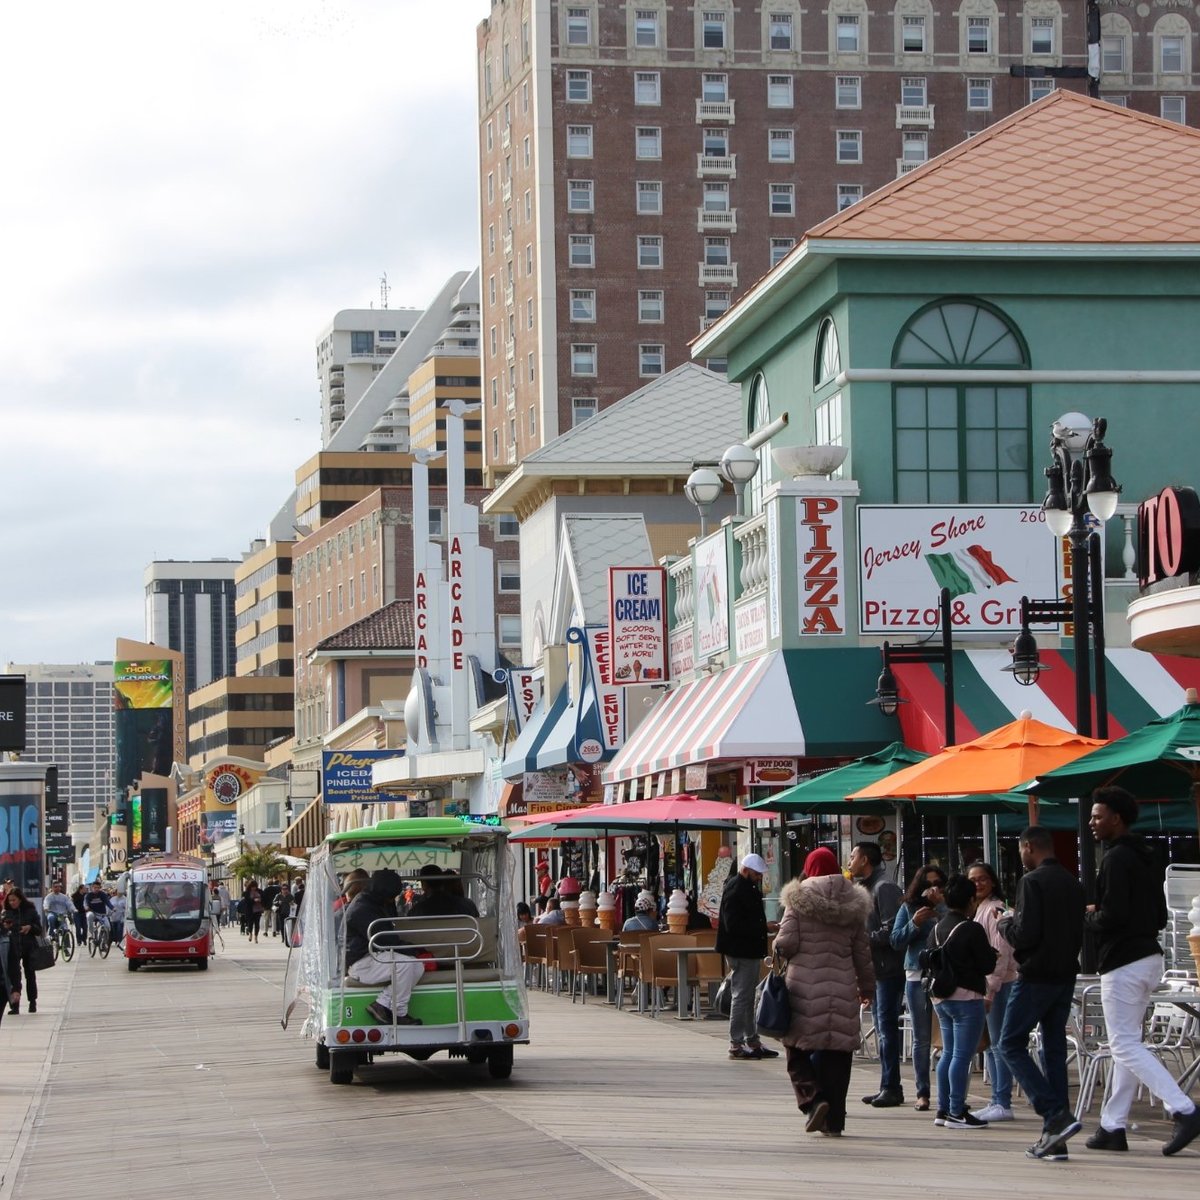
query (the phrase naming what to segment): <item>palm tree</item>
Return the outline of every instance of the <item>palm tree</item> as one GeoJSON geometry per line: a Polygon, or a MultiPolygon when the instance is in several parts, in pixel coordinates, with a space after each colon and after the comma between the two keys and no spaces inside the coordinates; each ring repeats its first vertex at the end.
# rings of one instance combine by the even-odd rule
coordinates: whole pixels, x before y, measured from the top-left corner
{"type": "Polygon", "coordinates": [[[229,872],[244,882],[248,879],[259,879],[265,881],[281,874],[288,874],[290,869],[282,856],[282,848],[275,843],[261,846],[244,848],[241,854],[229,864],[229,872]]]}

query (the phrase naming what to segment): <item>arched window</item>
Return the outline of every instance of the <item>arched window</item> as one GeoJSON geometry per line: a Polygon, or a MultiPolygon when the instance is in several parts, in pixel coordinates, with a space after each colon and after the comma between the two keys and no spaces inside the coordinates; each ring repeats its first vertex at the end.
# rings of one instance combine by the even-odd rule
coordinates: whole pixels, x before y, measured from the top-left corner
{"type": "MultiPolygon", "coordinates": [[[[772,480],[772,460],[768,443],[758,447],[757,452],[759,467],[747,490],[747,514],[752,516],[763,511],[763,493],[772,480]]],[[[760,372],[755,375],[751,385],[749,405],[749,432],[754,433],[768,425],[771,419],[768,389],[764,375],[760,372]]]]}
{"type": "Polygon", "coordinates": [[[837,377],[841,370],[840,350],[836,328],[832,319],[827,317],[821,325],[817,341],[817,348],[814,360],[814,386],[819,387],[837,377]]]}
{"type": "Polygon", "coordinates": [[[896,383],[893,389],[894,452],[896,501],[903,503],[1028,503],[1031,495],[1030,396],[1028,385],[971,383],[971,372],[987,368],[1029,368],[1029,353],[1020,332],[1000,310],[973,299],[955,298],[935,302],[918,311],[902,329],[893,349],[894,368],[929,368],[961,374],[959,381],[938,384],[896,383]]]}

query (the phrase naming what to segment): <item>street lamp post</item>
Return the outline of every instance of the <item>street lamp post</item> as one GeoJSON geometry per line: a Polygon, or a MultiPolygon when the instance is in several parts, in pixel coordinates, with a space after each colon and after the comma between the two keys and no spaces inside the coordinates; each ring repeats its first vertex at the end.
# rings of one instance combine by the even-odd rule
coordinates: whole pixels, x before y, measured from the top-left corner
{"type": "MultiPolygon", "coordinates": [[[[876,697],[867,703],[877,705],[883,714],[894,715],[902,701],[892,669],[892,664],[915,663],[941,664],[943,671],[944,727],[945,745],[953,745],[956,741],[956,734],[951,609],[951,596],[948,588],[942,588],[938,600],[939,623],[941,636],[939,644],[921,643],[894,646],[886,640],[882,646],[883,669],[878,679],[876,697]]],[[[952,870],[958,862],[957,835],[957,818],[947,815],[947,835],[949,864],[952,870]]]]}
{"type": "Polygon", "coordinates": [[[744,443],[735,443],[726,450],[722,456],[719,469],[722,476],[732,484],[736,498],[736,516],[745,516],[745,495],[746,487],[759,470],[759,461],[757,453],[749,446],[744,443]]]}
{"type": "Polygon", "coordinates": [[[708,512],[723,492],[723,483],[720,475],[711,468],[719,464],[697,463],[684,486],[685,495],[698,510],[700,518],[700,537],[704,538],[707,534],[708,512]]]}

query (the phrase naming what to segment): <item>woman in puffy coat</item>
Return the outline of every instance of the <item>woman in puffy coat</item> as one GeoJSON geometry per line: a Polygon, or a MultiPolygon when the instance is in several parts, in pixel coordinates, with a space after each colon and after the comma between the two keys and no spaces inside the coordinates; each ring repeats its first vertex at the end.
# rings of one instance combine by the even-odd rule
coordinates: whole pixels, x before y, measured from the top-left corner
{"type": "Polygon", "coordinates": [[[843,877],[833,852],[821,846],[806,857],[802,878],[786,884],[779,899],[784,914],[773,949],[788,962],[786,977],[792,1022],[782,1041],[787,1050],[787,1068],[800,1110],[807,1115],[806,1130],[839,1137],[844,1129],[853,1052],[860,1043],[860,1009],[874,992],[875,981],[865,923],[871,904],[870,893],[843,877]]]}

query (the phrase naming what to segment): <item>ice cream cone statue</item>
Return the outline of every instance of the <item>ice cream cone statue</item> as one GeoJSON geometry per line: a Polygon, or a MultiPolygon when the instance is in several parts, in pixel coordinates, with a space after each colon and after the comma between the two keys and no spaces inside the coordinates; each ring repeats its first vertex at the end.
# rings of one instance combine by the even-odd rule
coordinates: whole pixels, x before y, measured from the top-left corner
{"type": "Polygon", "coordinates": [[[718,848],[716,862],[708,875],[703,889],[698,899],[698,910],[706,916],[715,924],[719,915],[721,899],[724,886],[730,875],[733,864],[732,851],[728,846],[718,848]]]}
{"type": "Polygon", "coordinates": [[[560,898],[565,924],[569,926],[578,926],[580,922],[579,911],[580,884],[578,880],[571,876],[567,876],[559,881],[557,892],[560,898]]]}
{"type": "Polygon", "coordinates": [[[590,891],[582,891],[579,897],[579,907],[578,912],[580,925],[589,929],[595,925],[597,906],[597,898],[595,893],[590,891]]]}
{"type": "Polygon", "coordinates": [[[612,892],[604,891],[598,896],[597,921],[600,927],[612,932],[616,927],[616,918],[615,897],[612,892]]]}
{"type": "Polygon", "coordinates": [[[1191,928],[1188,939],[1195,965],[1198,977],[1200,977],[1200,896],[1196,896],[1193,901],[1189,914],[1189,919],[1191,923],[1191,928]]]}
{"type": "Polygon", "coordinates": [[[682,889],[676,888],[672,892],[667,905],[667,924],[671,933],[682,933],[686,932],[689,916],[689,909],[687,895],[682,889]]]}

